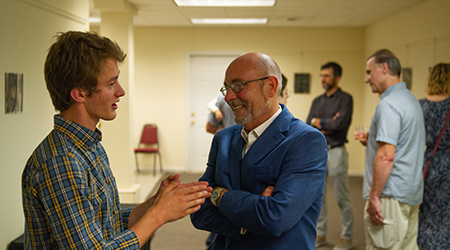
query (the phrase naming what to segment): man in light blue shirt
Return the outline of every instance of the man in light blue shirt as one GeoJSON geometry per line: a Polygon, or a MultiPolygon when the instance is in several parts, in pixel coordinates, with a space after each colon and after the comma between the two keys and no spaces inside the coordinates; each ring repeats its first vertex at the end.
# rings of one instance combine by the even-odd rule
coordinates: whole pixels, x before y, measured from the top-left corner
{"type": "Polygon", "coordinates": [[[371,123],[368,139],[360,139],[361,143],[367,146],[363,192],[363,196],[367,201],[365,210],[364,220],[366,235],[366,249],[418,249],[416,241],[419,205],[422,201],[423,191],[423,182],[422,169],[425,141],[425,132],[422,109],[419,103],[406,87],[405,83],[399,80],[401,69],[400,63],[393,53],[388,50],[382,49],[370,56],[366,64],[366,73],[365,82],[370,84],[373,93],[379,93],[381,100],[377,107],[371,123]]]}

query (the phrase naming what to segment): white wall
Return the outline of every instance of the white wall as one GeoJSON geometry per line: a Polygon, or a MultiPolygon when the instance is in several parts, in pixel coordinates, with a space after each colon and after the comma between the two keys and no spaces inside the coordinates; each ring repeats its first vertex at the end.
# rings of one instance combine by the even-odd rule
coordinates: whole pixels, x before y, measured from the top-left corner
{"type": "MultiPolygon", "coordinates": [[[[341,87],[354,95],[355,105],[352,129],[355,125],[368,124],[379,99],[363,83],[365,58],[372,52],[383,47],[391,49],[398,55],[403,65],[413,69],[413,92],[417,98],[423,98],[428,67],[441,61],[450,62],[450,31],[447,27],[450,22],[450,2],[446,0],[431,0],[365,28],[336,29],[332,28],[239,28],[135,28],[136,76],[133,103],[135,110],[133,116],[134,124],[133,145],[136,145],[143,124],[150,121],[161,124],[163,159],[166,166],[184,167],[186,157],[184,148],[186,136],[185,125],[185,97],[186,53],[193,51],[262,51],[274,57],[289,80],[289,88],[293,89],[294,73],[303,72],[311,73],[311,94],[295,94],[288,99],[288,107],[296,117],[306,119],[312,99],[323,92],[319,83],[320,65],[328,60],[335,60],[342,64],[344,70],[341,87]]],[[[51,130],[54,111],[44,83],[43,65],[48,47],[53,43],[52,37],[57,31],[78,30],[87,30],[88,4],[88,0],[66,1],[38,0],[1,0],[0,5],[0,70],[3,78],[4,72],[24,73],[24,113],[4,115],[4,102],[0,101],[0,157],[2,161],[0,172],[0,191],[2,203],[0,210],[0,249],[5,248],[8,243],[23,232],[20,177],[26,161],[34,148],[51,130]],[[60,15],[58,9],[64,9],[65,15],[60,15]]],[[[364,152],[349,135],[350,171],[362,172],[364,152]]],[[[0,85],[0,97],[4,97],[4,87],[0,85]]]]}
{"type": "MultiPolygon", "coordinates": [[[[362,119],[362,106],[363,100],[360,94],[363,90],[364,64],[364,28],[180,28],[135,27],[135,57],[136,55],[134,106],[134,140],[137,144],[142,126],[146,123],[156,123],[160,128],[160,136],[163,160],[165,168],[185,169],[186,155],[186,93],[186,55],[190,52],[229,52],[242,51],[246,52],[255,51],[266,53],[274,58],[288,79],[288,88],[294,90],[294,73],[311,73],[311,92],[307,94],[293,94],[288,100],[288,109],[297,117],[305,121],[308,114],[312,100],[324,92],[321,86],[319,75],[321,65],[330,60],[338,61],[343,66],[343,75],[340,86],[353,95],[355,103],[353,121],[350,132],[348,148],[350,152],[350,171],[361,174],[363,170],[363,163],[364,151],[353,139],[354,126],[361,125],[362,119]]],[[[212,83],[219,87],[222,82],[212,83]]],[[[151,167],[150,156],[148,162],[151,167]]]]}
{"type": "Polygon", "coordinates": [[[48,47],[54,42],[52,38],[58,31],[77,30],[87,30],[88,26],[86,22],[89,12],[88,0],[66,1],[34,0],[1,0],[0,5],[0,32],[1,36],[0,43],[0,98],[0,153],[1,164],[0,171],[0,193],[1,197],[0,216],[0,249],[5,249],[8,243],[23,233],[24,227],[21,193],[21,174],[27,160],[31,153],[40,141],[49,133],[53,126],[53,118],[54,110],[44,82],[43,67],[48,47]],[[24,74],[24,88],[23,113],[17,114],[5,114],[4,97],[4,72],[24,74]],[[65,16],[57,14],[61,9],[65,11],[65,16]]]}
{"type": "MultiPolygon", "coordinates": [[[[385,48],[392,50],[399,59],[403,67],[407,67],[412,68],[412,86],[411,91],[419,100],[427,95],[425,91],[429,68],[440,62],[450,62],[450,28],[449,30],[450,17],[449,13],[450,7],[450,1],[446,0],[428,0],[422,4],[369,26],[366,31],[365,44],[366,58],[378,49],[385,48]]],[[[369,124],[372,116],[379,101],[378,95],[372,94],[369,86],[365,86],[364,95],[365,102],[364,113],[364,120],[365,124],[369,124]]]]}

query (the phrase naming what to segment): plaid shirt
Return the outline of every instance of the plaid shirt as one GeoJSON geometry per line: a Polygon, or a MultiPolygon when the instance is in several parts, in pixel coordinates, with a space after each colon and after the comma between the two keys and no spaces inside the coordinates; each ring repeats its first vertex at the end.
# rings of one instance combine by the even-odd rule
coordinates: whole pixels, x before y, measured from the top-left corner
{"type": "Polygon", "coordinates": [[[25,218],[25,249],[138,249],[139,245],[137,237],[133,231],[128,229],[128,218],[132,209],[121,210],[115,179],[111,171],[107,156],[101,144],[101,134],[99,130],[95,132],[55,114],[54,121],[54,128],[51,132],[36,149],[28,160],[22,176],[23,207],[25,218]]]}

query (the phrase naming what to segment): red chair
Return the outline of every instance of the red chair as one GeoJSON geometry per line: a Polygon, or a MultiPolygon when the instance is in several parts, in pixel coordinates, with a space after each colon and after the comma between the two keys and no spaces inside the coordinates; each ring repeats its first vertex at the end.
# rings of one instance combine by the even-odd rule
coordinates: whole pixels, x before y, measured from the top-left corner
{"type": "MultiPolygon", "coordinates": [[[[153,154],[157,154],[159,158],[160,171],[162,172],[162,166],[161,155],[160,155],[158,139],[157,132],[157,126],[153,124],[146,124],[143,129],[140,141],[137,148],[134,149],[136,161],[136,168],[139,173],[138,160],[137,154],[140,153],[153,154]]],[[[154,161],[153,166],[153,175],[157,174],[156,173],[156,155],[154,155],[153,158],[154,161]]]]}

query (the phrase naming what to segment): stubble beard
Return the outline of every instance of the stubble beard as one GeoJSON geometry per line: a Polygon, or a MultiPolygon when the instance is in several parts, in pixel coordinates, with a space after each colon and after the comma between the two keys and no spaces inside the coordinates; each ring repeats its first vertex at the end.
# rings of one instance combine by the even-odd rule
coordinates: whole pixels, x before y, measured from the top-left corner
{"type": "MultiPolygon", "coordinates": [[[[265,98],[265,106],[258,110],[257,111],[249,110],[246,109],[244,113],[241,117],[235,116],[235,122],[240,125],[244,125],[255,120],[257,116],[258,115],[268,108],[271,102],[269,98],[265,98]]],[[[245,109],[247,106],[246,104],[245,109]]],[[[238,102],[241,103],[243,102],[238,102]]]]}

